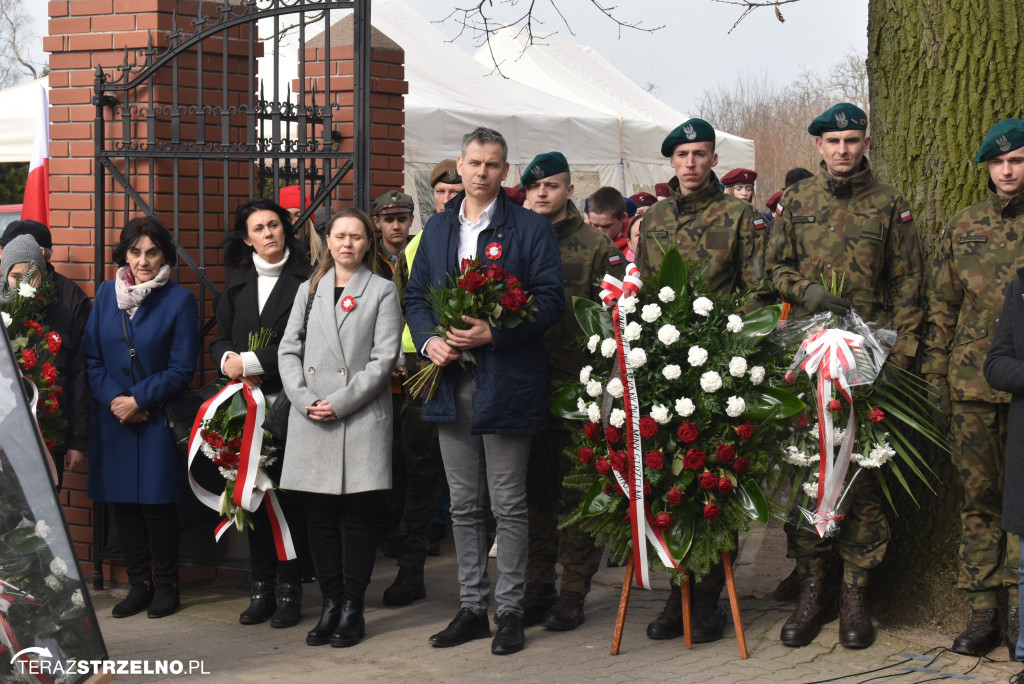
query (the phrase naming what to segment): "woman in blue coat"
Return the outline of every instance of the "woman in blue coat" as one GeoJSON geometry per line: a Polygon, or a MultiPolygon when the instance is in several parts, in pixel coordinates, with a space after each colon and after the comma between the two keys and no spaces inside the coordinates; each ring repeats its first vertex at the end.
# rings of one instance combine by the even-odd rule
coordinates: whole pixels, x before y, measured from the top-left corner
{"type": "Polygon", "coordinates": [[[184,466],[170,429],[166,424],[162,405],[185,392],[194,375],[199,343],[195,295],[168,279],[176,258],[172,235],[157,219],[148,217],[129,220],[112,254],[119,267],[114,280],[100,284],[83,339],[89,383],[93,398],[87,495],[93,500],[111,502],[131,589],[126,599],[113,608],[113,617],[127,617],[148,608],[148,617],[165,617],[179,607],[178,576],[178,552],[179,530],[175,504],[182,492],[184,466]],[[134,362],[129,351],[129,338],[137,356],[134,362]]]}

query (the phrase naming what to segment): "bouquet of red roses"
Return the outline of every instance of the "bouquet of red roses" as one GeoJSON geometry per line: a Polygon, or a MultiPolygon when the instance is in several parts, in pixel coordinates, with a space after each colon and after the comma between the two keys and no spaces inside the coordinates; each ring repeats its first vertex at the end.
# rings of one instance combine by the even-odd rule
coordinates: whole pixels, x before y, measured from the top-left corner
{"type": "MultiPolygon", "coordinates": [[[[537,310],[533,302],[533,297],[524,290],[518,278],[493,263],[485,268],[478,258],[462,260],[459,278],[449,275],[447,287],[431,288],[427,295],[429,304],[439,322],[434,331],[445,339],[450,328],[465,329],[470,327],[462,320],[463,316],[486,320],[492,328],[514,328],[524,321],[533,321],[537,310]]],[[[432,398],[440,381],[442,369],[431,363],[404,383],[413,399],[425,395],[428,400],[432,398]]],[[[463,351],[463,362],[477,363],[469,351],[463,351]]]]}

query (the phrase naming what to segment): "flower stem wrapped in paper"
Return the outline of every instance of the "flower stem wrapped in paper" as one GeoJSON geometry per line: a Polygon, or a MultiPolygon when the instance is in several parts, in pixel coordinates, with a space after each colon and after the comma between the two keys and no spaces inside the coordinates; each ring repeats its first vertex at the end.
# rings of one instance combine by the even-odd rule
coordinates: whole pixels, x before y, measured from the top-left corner
{"type": "MultiPolygon", "coordinates": [[[[790,349],[794,359],[785,377],[788,385],[809,399],[809,409],[796,415],[785,447],[784,462],[798,470],[791,497],[803,518],[792,523],[811,527],[820,537],[836,536],[840,527],[846,498],[856,478],[867,476],[862,471],[872,471],[891,506],[891,492],[881,470],[888,470],[913,498],[904,470],[908,471],[932,489],[927,473],[934,475],[911,438],[914,433],[948,451],[944,437],[931,422],[927,387],[919,377],[886,361],[897,336],[891,329],[876,329],[864,322],[854,310],[842,315],[824,312],[789,323],[774,338],[790,349]]],[[[841,294],[842,283],[830,285],[834,294],[841,294]]]]}
{"type": "Polygon", "coordinates": [[[578,525],[599,543],[610,542],[613,556],[622,560],[632,553],[638,586],[649,587],[649,567],[691,571],[701,577],[734,545],[733,533],[755,521],[768,522],[769,507],[759,483],[781,456],[781,443],[791,417],[804,409],[803,403],[784,387],[782,358],[767,340],[782,314],[779,306],[764,307],[744,316],[737,315],[749,298],[748,294],[717,295],[698,269],[689,267],[677,250],[668,250],[657,276],[642,280],[634,267],[628,268],[625,283],[606,276],[604,306],[576,297],[573,311],[586,336],[591,359],[580,373],[579,380],[556,391],[552,411],[562,418],[577,422],[573,470],[566,478],[566,485],[584,491],[580,504],[562,525],[578,525]]]}
{"type": "MultiPolygon", "coordinates": [[[[478,258],[462,260],[460,273],[458,279],[449,275],[447,287],[432,287],[427,294],[430,308],[440,321],[434,331],[446,340],[449,328],[466,329],[470,326],[462,320],[464,316],[485,320],[493,328],[514,328],[524,321],[533,321],[537,310],[533,302],[533,297],[524,290],[518,278],[495,264],[484,267],[478,258]]],[[[426,367],[403,383],[413,398],[423,397],[432,398],[440,381],[443,369],[430,362],[426,367]]],[[[461,363],[476,363],[475,357],[468,351],[463,351],[461,363]]]]}

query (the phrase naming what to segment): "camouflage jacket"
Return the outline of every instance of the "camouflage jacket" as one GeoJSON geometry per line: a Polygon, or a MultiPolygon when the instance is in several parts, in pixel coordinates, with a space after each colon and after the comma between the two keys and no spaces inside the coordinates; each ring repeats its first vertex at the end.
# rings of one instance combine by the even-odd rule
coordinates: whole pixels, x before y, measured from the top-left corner
{"type": "Polygon", "coordinates": [[[573,296],[600,302],[600,283],[608,272],[621,281],[625,272],[625,261],[621,253],[606,235],[585,223],[581,215],[573,203],[569,202],[568,216],[554,226],[561,253],[564,286],[565,306],[560,320],[546,332],[545,340],[547,345],[550,380],[575,380],[586,361],[581,339],[582,331],[573,312],[573,296]]]}
{"type": "Polygon", "coordinates": [[[1006,200],[993,191],[989,198],[962,210],[953,217],[943,232],[926,283],[927,314],[923,345],[922,373],[946,377],[952,400],[1003,403],[1010,401],[1010,395],[992,390],[983,375],[983,367],[1003,304],[1005,288],[1015,279],[1017,269],[1024,266],[1024,194],[1006,200]]]}
{"type": "Polygon", "coordinates": [[[892,351],[895,362],[907,368],[916,356],[923,314],[919,303],[923,268],[921,251],[908,202],[895,187],[875,181],[866,157],[861,170],[849,178],[839,180],[828,173],[822,161],[820,174],[791,185],[781,198],[782,214],[775,219],[768,247],[767,266],[772,288],[792,307],[791,317],[796,318],[809,314],[801,302],[807,286],[846,276],[841,296],[850,301],[864,321],[894,328],[899,336],[892,351]]]}
{"type": "Polygon", "coordinates": [[[707,281],[720,293],[728,294],[737,289],[755,289],[762,281],[764,251],[768,233],[764,220],[751,205],[727,194],[721,189],[719,179],[712,173],[710,186],[689,195],[680,194],[678,178],[669,181],[672,197],[656,203],[644,214],[637,249],[637,265],[644,275],[657,273],[666,250],[674,245],[688,262],[708,259],[707,281]]]}

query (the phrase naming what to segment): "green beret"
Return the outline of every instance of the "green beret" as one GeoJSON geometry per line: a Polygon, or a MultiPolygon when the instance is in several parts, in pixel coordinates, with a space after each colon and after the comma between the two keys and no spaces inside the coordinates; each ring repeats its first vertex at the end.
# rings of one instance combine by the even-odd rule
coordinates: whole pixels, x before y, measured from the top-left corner
{"type": "Polygon", "coordinates": [[[692,118],[682,124],[669,133],[662,144],[661,152],[664,157],[671,157],[677,145],[698,142],[716,142],[716,136],[714,128],[707,122],[699,118],[692,118]]]}
{"type": "Polygon", "coordinates": [[[974,159],[975,162],[984,162],[1001,155],[1024,146],[1024,120],[1009,118],[996,123],[987,133],[974,159]]]}
{"type": "Polygon", "coordinates": [[[412,197],[396,190],[390,190],[377,198],[372,205],[372,215],[376,216],[386,209],[394,209],[414,211],[414,202],[412,197]]]}
{"type": "Polygon", "coordinates": [[[834,105],[812,121],[807,130],[813,136],[820,136],[826,132],[854,130],[866,130],[868,122],[866,113],[860,108],[852,104],[844,102],[834,105]]]}
{"type": "Polygon", "coordinates": [[[531,161],[522,174],[520,186],[524,188],[545,178],[561,173],[569,172],[569,165],[563,154],[555,151],[538,155],[531,161]]]}

